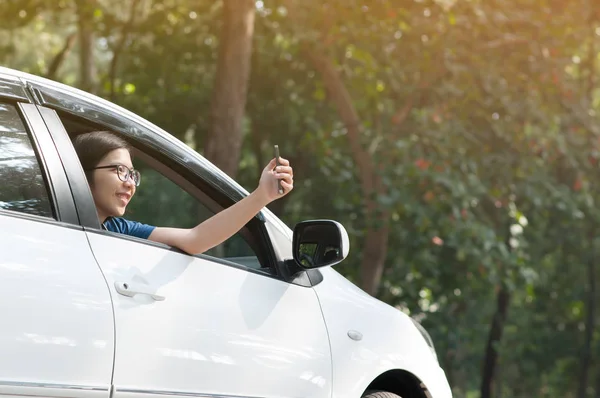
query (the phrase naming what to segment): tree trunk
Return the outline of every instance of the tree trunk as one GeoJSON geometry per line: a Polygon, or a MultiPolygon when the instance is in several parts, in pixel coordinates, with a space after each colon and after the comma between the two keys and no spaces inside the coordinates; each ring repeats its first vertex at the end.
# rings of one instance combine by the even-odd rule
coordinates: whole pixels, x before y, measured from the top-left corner
{"type": "Polygon", "coordinates": [[[510,294],[506,286],[502,284],[498,292],[497,299],[497,305],[490,329],[486,350],[482,375],[481,393],[480,398],[491,398],[495,371],[498,355],[497,346],[501,340],[509,303],[510,299],[510,294]]]}
{"type": "Polygon", "coordinates": [[[79,53],[80,57],[79,72],[80,72],[79,87],[83,90],[91,93],[95,93],[95,75],[94,50],[94,36],[93,23],[94,3],[88,0],[76,0],[78,19],[79,53]]]}
{"type": "Polygon", "coordinates": [[[217,69],[211,104],[209,131],[205,143],[204,156],[233,178],[237,174],[242,144],[242,126],[246,100],[248,83],[251,66],[252,43],[255,13],[255,2],[251,0],[224,0],[223,26],[220,39],[217,69]]]}
{"type": "Polygon", "coordinates": [[[386,219],[385,225],[378,227],[370,227],[367,231],[363,255],[361,262],[361,278],[362,288],[371,295],[375,296],[379,288],[385,264],[385,260],[387,252],[389,233],[389,227],[386,219]]]}
{"type": "Polygon", "coordinates": [[[339,116],[346,128],[353,158],[358,170],[360,183],[363,196],[367,226],[363,255],[361,262],[361,287],[369,294],[376,295],[383,274],[389,235],[389,221],[388,212],[377,203],[377,196],[385,192],[374,163],[369,153],[360,143],[360,135],[362,128],[362,124],[353,104],[350,94],[330,58],[319,50],[314,48],[304,48],[303,52],[321,76],[328,93],[330,99],[336,108],[339,116]]]}
{"type": "Polygon", "coordinates": [[[59,53],[55,56],[50,65],[48,69],[45,77],[49,79],[56,79],[56,76],[61,65],[62,65],[69,54],[75,42],[76,37],[78,36],[74,33],[68,36],[63,47],[59,53]]]}
{"type": "MultiPolygon", "coordinates": [[[[587,269],[588,271],[587,279],[589,284],[588,287],[587,313],[585,329],[585,340],[582,354],[578,391],[577,398],[585,398],[587,389],[589,370],[590,370],[592,345],[594,334],[595,325],[596,297],[596,278],[595,271],[594,256],[589,256],[587,269]]],[[[598,390],[595,394],[598,395],[598,390]]]]}

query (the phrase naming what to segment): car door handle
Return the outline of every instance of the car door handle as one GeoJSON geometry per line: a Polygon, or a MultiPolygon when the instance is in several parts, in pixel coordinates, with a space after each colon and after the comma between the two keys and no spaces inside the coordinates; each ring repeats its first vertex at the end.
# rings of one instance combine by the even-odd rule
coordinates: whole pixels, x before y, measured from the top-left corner
{"type": "Polygon", "coordinates": [[[154,292],[150,290],[148,285],[138,283],[134,282],[123,282],[115,281],[115,287],[116,291],[120,294],[129,297],[133,297],[138,294],[146,295],[149,296],[156,301],[164,301],[166,297],[158,295],[154,292]]]}

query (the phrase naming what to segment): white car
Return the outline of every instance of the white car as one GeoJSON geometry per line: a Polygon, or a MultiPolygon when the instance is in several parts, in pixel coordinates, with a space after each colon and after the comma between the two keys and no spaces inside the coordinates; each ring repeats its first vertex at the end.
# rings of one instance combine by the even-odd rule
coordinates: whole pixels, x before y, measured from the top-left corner
{"type": "Polygon", "coordinates": [[[339,223],[327,220],[306,221],[295,226],[294,232],[265,208],[235,236],[207,254],[192,256],[164,245],[102,230],[85,176],[70,140],[79,132],[102,129],[118,132],[135,147],[134,166],[144,168],[142,179],[151,179],[155,185],[180,193],[154,202],[143,196],[144,184],[130,207],[138,200],[152,218],[142,221],[162,225],[178,218],[194,224],[247,195],[247,191],[189,147],[141,117],[93,95],[39,77],[0,67],[0,397],[162,398],[167,397],[274,398],[451,397],[451,391],[428,334],[406,314],[364,293],[332,268],[348,255],[348,235],[339,223]]]}

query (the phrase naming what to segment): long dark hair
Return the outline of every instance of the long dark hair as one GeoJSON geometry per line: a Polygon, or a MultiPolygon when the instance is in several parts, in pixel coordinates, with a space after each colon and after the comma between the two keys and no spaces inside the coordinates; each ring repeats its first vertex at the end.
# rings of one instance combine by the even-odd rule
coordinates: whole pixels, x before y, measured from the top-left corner
{"type": "Polygon", "coordinates": [[[96,167],[103,158],[110,152],[117,149],[127,149],[133,159],[132,149],[129,143],[111,131],[94,131],[77,135],[73,141],[74,147],[86,175],[88,182],[92,183],[92,169],[96,167]]]}

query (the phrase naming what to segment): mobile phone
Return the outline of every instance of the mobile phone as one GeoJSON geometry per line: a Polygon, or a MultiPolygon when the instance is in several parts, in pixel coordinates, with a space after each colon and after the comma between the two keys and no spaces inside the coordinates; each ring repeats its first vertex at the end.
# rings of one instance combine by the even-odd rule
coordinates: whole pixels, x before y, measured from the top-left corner
{"type": "MultiPolygon", "coordinates": [[[[279,149],[278,145],[274,145],[274,153],[276,161],[276,166],[280,166],[279,157],[279,149]]],[[[281,180],[278,180],[278,192],[279,194],[283,194],[284,192],[281,184],[281,180]]]]}

